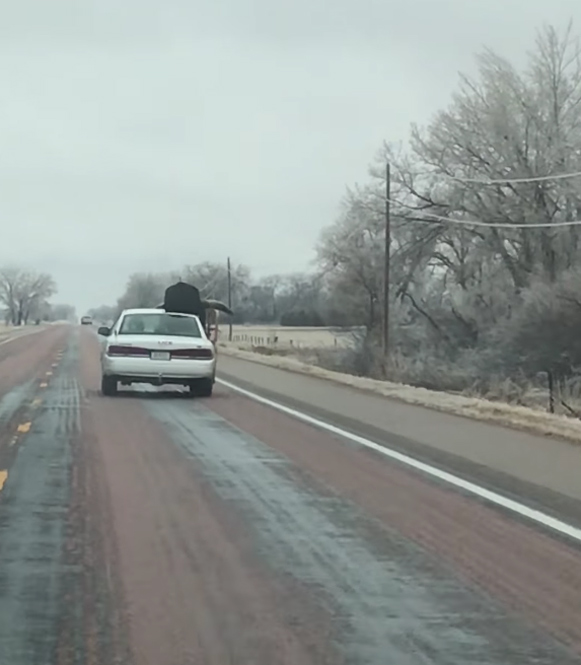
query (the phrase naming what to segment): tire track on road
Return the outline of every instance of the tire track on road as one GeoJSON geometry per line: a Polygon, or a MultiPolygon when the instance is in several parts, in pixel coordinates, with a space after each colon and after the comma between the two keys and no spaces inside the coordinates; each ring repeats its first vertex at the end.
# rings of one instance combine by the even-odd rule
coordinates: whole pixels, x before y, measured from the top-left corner
{"type": "Polygon", "coordinates": [[[12,665],[50,664],[54,662],[58,623],[60,614],[62,581],[70,572],[61,560],[67,507],[69,499],[70,447],[71,438],[78,423],[78,392],[74,378],[75,350],[69,349],[50,384],[44,392],[44,400],[13,461],[8,482],[3,490],[0,505],[0,662],[12,665]]]}
{"type": "Polygon", "coordinates": [[[81,430],[81,410],[87,406],[78,381],[79,357],[79,336],[77,330],[69,338],[65,350],[45,359],[43,376],[7,397],[5,412],[11,424],[25,416],[29,419],[19,427],[19,445],[11,447],[12,461],[7,481],[0,496],[0,663],[14,665],[126,665],[130,662],[118,651],[116,643],[116,606],[112,599],[107,560],[104,551],[98,500],[93,496],[99,491],[94,482],[94,461],[90,455],[90,439],[86,441],[81,430]]]}
{"type": "Polygon", "coordinates": [[[109,554],[113,567],[118,565],[128,610],[128,622],[136,665],[163,665],[235,662],[242,665],[300,664],[399,665],[519,665],[523,663],[580,665],[581,659],[548,634],[550,630],[566,643],[579,647],[578,596],[575,589],[579,575],[578,552],[474,502],[352,448],[332,436],[239,397],[218,392],[216,399],[196,402],[150,392],[106,400],[98,395],[99,365],[94,340],[86,338],[83,374],[92,404],[84,419],[102,458],[101,481],[110,491],[113,511],[104,511],[98,519],[109,525],[119,547],[119,563],[109,554]]]}
{"type": "Polygon", "coordinates": [[[43,341],[41,349],[33,349],[30,358],[21,350],[19,356],[9,358],[13,362],[18,363],[19,373],[6,372],[5,361],[0,361],[0,374],[7,374],[12,380],[12,387],[0,397],[0,472],[8,475],[12,463],[18,453],[18,444],[29,431],[34,417],[40,405],[51,374],[58,365],[59,358],[62,354],[62,347],[67,341],[59,335],[43,341]],[[20,384],[16,383],[18,378],[33,377],[20,384]]]}
{"type": "Polygon", "coordinates": [[[289,459],[314,482],[323,483],[356,503],[365,514],[379,520],[385,527],[418,544],[438,565],[445,566],[469,587],[488,594],[504,606],[504,611],[521,617],[537,628],[542,628],[581,654],[581,608],[579,604],[581,585],[581,555],[578,549],[472,499],[438,485],[397,464],[351,445],[344,440],[263,405],[223,391],[207,405],[222,417],[261,440],[289,459]]]}
{"type": "Polygon", "coordinates": [[[302,588],[310,589],[322,624],[329,623],[333,631],[328,643],[340,645],[345,661],[351,665],[396,662],[400,665],[439,664],[453,665],[478,664],[519,665],[523,662],[578,664],[581,660],[505,612],[494,603],[466,588],[445,566],[437,564],[415,544],[367,517],[355,505],[311,481],[273,448],[232,425],[200,403],[191,406],[177,400],[149,398],[141,403],[159,420],[217,494],[253,535],[257,557],[280,577],[293,579],[302,588]]]}
{"type": "Polygon", "coordinates": [[[68,572],[62,579],[61,598],[55,665],[129,665],[132,661],[125,639],[121,582],[118,578],[114,537],[111,527],[108,487],[103,486],[102,464],[94,434],[93,415],[88,397],[78,380],[81,368],[79,362],[82,351],[82,339],[77,329],[68,353],[74,358],[74,366],[66,380],[68,389],[74,392],[76,408],[68,409],[65,404],[61,405],[62,413],[57,431],[70,440],[70,491],[67,509],[62,561],[68,572]]]}

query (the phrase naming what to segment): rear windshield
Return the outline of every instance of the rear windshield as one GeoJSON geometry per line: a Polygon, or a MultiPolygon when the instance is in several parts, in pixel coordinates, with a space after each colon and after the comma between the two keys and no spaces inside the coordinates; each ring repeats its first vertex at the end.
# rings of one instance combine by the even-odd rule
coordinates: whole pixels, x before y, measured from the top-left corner
{"type": "Polygon", "coordinates": [[[201,338],[202,336],[201,328],[196,318],[177,314],[161,313],[137,313],[125,315],[121,323],[119,334],[148,334],[192,337],[201,338]]]}

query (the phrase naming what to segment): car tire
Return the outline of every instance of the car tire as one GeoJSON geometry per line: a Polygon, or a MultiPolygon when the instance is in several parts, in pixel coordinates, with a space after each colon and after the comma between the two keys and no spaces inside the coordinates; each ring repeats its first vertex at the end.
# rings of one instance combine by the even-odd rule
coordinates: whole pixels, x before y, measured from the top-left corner
{"type": "Polygon", "coordinates": [[[102,395],[107,396],[113,396],[117,395],[118,389],[118,382],[116,376],[109,376],[103,375],[101,382],[101,391],[102,395]]]}
{"type": "Polygon", "coordinates": [[[200,379],[193,381],[190,385],[190,395],[198,397],[210,397],[212,396],[214,381],[208,378],[209,379],[200,379]]]}

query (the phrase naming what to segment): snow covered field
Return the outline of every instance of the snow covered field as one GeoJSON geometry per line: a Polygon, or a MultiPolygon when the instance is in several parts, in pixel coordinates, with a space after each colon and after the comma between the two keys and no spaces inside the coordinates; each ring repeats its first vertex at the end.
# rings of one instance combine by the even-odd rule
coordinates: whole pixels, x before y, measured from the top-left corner
{"type": "MultiPolygon", "coordinates": [[[[276,347],[283,349],[292,347],[301,349],[335,347],[345,347],[353,344],[360,331],[355,329],[269,326],[233,325],[233,342],[242,348],[249,348],[256,346],[276,347]]],[[[228,341],[228,324],[221,324],[220,331],[220,341],[228,341]]]]}

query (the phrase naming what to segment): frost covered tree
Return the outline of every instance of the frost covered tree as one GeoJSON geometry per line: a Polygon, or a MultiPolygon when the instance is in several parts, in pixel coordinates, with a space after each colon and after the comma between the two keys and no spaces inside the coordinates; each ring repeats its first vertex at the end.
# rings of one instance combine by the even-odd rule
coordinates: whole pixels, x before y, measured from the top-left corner
{"type": "Polygon", "coordinates": [[[129,276],[125,291],[122,296],[118,299],[117,306],[117,313],[127,308],[145,308],[156,307],[163,299],[165,288],[171,283],[171,279],[167,274],[153,273],[135,273],[129,276]]]}
{"type": "Polygon", "coordinates": [[[51,275],[28,270],[15,266],[9,266],[0,270],[0,301],[5,305],[9,321],[14,325],[27,324],[33,315],[37,315],[39,309],[57,290],[55,282],[51,275]]]}
{"type": "Polygon", "coordinates": [[[373,192],[366,190],[349,191],[343,202],[341,214],[335,223],[323,231],[317,249],[317,259],[331,291],[331,298],[334,302],[334,310],[341,308],[349,310],[351,318],[366,326],[371,331],[379,325],[381,320],[381,310],[380,301],[382,286],[383,249],[385,241],[384,222],[372,205],[373,192]]]}
{"type": "MultiPolygon", "coordinates": [[[[519,74],[510,63],[488,50],[478,57],[479,73],[475,79],[462,77],[460,87],[448,109],[439,113],[426,129],[413,128],[409,153],[396,167],[399,200],[407,207],[399,211],[408,218],[411,212],[436,214],[458,220],[468,220],[525,226],[513,229],[473,228],[473,256],[484,245],[485,255],[498,259],[516,289],[525,287],[534,276],[540,275],[553,282],[560,270],[569,269],[578,257],[580,227],[534,229],[525,225],[541,223],[551,225],[576,218],[581,210],[581,178],[548,179],[529,182],[514,181],[581,172],[581,60],[578,41],[569,28],[561,39],[554,28],[545,28],[537,37],[536,48],[524,73],[519,74]]],[[[451,226],[441,226],[452,254],[457,254],[460,233],[451,226]]]]}
{"type": "MultiPolygon", "coordinates": [[[[324,232],[319,250],[319,265],[338,283],[354,291],[353,309],[368,325],[377,325],[376,300],[380,292],[385,160],[391,163],[392,261],[392,302],[397,304],[393,336],[407,353],[430,344],[434,353],[453,359],[512,337],[510,322],[518,329],[522,309],[536,287],[558,290],[566,273],[569,281],[581,256],[581,227],[562,224],[581,218],[581,177],[560,177],[581,172],[581,49],[570,25],[562,34],[550,26],[540,30],[523,72],[494,52],[486,50],[477,57],[477,75],[463,77],[448,107],[436,114],[426,128],[413,127],[408,146],[385,145],[371,169],[372,180],[368,186],[349,193],[345,209],[336,223],[324,232]],[[363,312],[364,294],[369,296],[363,312]]],[[[534,344],[534,334],[525,344],[534,344]]]]}

